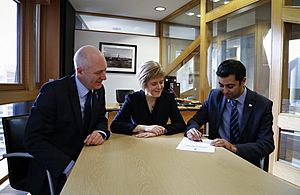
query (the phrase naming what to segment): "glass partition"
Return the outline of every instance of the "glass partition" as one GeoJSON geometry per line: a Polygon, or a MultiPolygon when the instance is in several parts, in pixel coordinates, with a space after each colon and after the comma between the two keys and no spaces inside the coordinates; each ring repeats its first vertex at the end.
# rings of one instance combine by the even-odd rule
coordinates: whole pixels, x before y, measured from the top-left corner
{"type": "Polygon", "coordinates": [[[192,40],[177,39],[169,38],[163,38],[161,42],[162,52],[162,66],[165,68],[179,56],[184,49],[192,43],[192,40]]]}
{"type": "Polygon", "coordinates": [[[291,23],[285,23],[285,30],[286,38],[284,47],[285,55],[283,67],[283,71],[282,102],[282,112],[300,114],[300,57],[300,25],[291,23]]]}
{"type": "Polygon", "coordinates": [[[267,97],[269,96],[269,84],[271,52],[271,3],[267,2],[250,10],[241,13],[240,11],[228,17],[221,18],[217,21],[213,21],[208,25],[212,36],[212,41],[208,48],[207,62],[207,75],[209,84],[211,88],[217,88],[218,84],[217,83],[216,71],[219,64],[224,60],[231,59],[239,60],[246,66],[247,74],[247,81],[246,86],[251,89],[267,97]]]}
{"type": "Polygon", "coordinates": [[[232,1],[234,0],[207,0],[207,12],[208,12],[219,7],[227,4],[231,2],[232,1]]]}
{"type": "Polygon", "coordinates": [[[182,62],[183,63],[168,75],[173,76],[175,76],[178,84],[179,82],[180,90],[180,98],[186,98],[192,100],[199,100],[199,95],[200,75],[200,65],[199,67],[200,61],[200,59],[199,46],[189,57],[182,62]]]}
{"type": "Polygon", "coordinates": [[[165,68],[177,58],[185,48],[191,44],[200,34],[200,16],[201,18],[200,10],[200,6],[199,4],[191,8],[179,15],[169,20],[162,23],[162,37],[161,41],[162,57],[161,55],[162,64],[165,68]]]}

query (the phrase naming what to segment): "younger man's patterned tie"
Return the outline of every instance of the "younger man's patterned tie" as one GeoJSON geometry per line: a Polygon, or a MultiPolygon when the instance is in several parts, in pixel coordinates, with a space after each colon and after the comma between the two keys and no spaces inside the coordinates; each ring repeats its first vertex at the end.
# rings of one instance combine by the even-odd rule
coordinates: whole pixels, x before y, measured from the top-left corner
{"type": "Polygon", "coordinates": [[[231,115],[230,120],[230,141],[232,144],[236,144],[238,142],[239,138],[239,133],[240,135],[239,128],[239,115],[238,111],[237,106],[238,101],[236,100],[230,100],[230,103],[232,107],[231,115]]]}

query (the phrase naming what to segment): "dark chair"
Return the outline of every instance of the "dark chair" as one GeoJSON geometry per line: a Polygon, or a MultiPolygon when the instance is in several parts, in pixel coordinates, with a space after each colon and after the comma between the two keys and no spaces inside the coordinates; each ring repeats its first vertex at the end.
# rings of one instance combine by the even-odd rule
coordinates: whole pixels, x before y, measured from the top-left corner
{"type": "MultiPolygon", "coordinates": [[[[9,178],[10,183],[11,187],[15,188],[15,189],[24,191],[28,191],[27,186],[27,175],[30,161],[34,160],[33,156],[26,152],[23,142],[26,124],[29,116],[27,115],[21,115],[19,116],[3,117],[2,119],[6,148],[6,154],[3,154],[1,160],[7,158],[9,178]]],[[[48,170],[44,170],[47,172],[48,182],[49,182],[50,194],[53,195],[54,193],[54,189],[50,173],[48,170]]]]}
{"type": "Polygon", "coordinates": [[[116,101],[120,104],[124,103],[125,101],[126,96],[129,94],[134,92],[134,90],[130,89],[116,89],[116,101]]]}

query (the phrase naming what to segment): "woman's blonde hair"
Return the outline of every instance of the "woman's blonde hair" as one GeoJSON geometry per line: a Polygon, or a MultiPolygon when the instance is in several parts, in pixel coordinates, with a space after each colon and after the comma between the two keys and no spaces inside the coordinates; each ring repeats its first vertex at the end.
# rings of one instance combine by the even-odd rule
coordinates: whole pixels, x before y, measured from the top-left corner
{"type": "Polygon", "coordinates": [[[140,67],[140,71],[138,75],[138,79],[141,87],[143,88],[141,89],[145,89],[146,85],[148,81],[154,78],[160,77],[164,77],[165,75],[165,73],[161,65],[158,63],[154,61],[147,61],[140,67]]]}

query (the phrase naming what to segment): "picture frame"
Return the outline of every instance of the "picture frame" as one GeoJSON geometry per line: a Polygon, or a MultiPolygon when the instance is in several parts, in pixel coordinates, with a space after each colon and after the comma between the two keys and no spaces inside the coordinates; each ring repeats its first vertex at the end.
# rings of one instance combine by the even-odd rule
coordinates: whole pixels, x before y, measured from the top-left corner
{"type": "Polygon", "coordinates": [[[99,48],[100,50],[104,55],[107,62],[107,72],[110,73],[119,73],[136,74],[136,69],[137,49],[137,45],[121,44],[115,43],[99,42],[99,48]]]}

